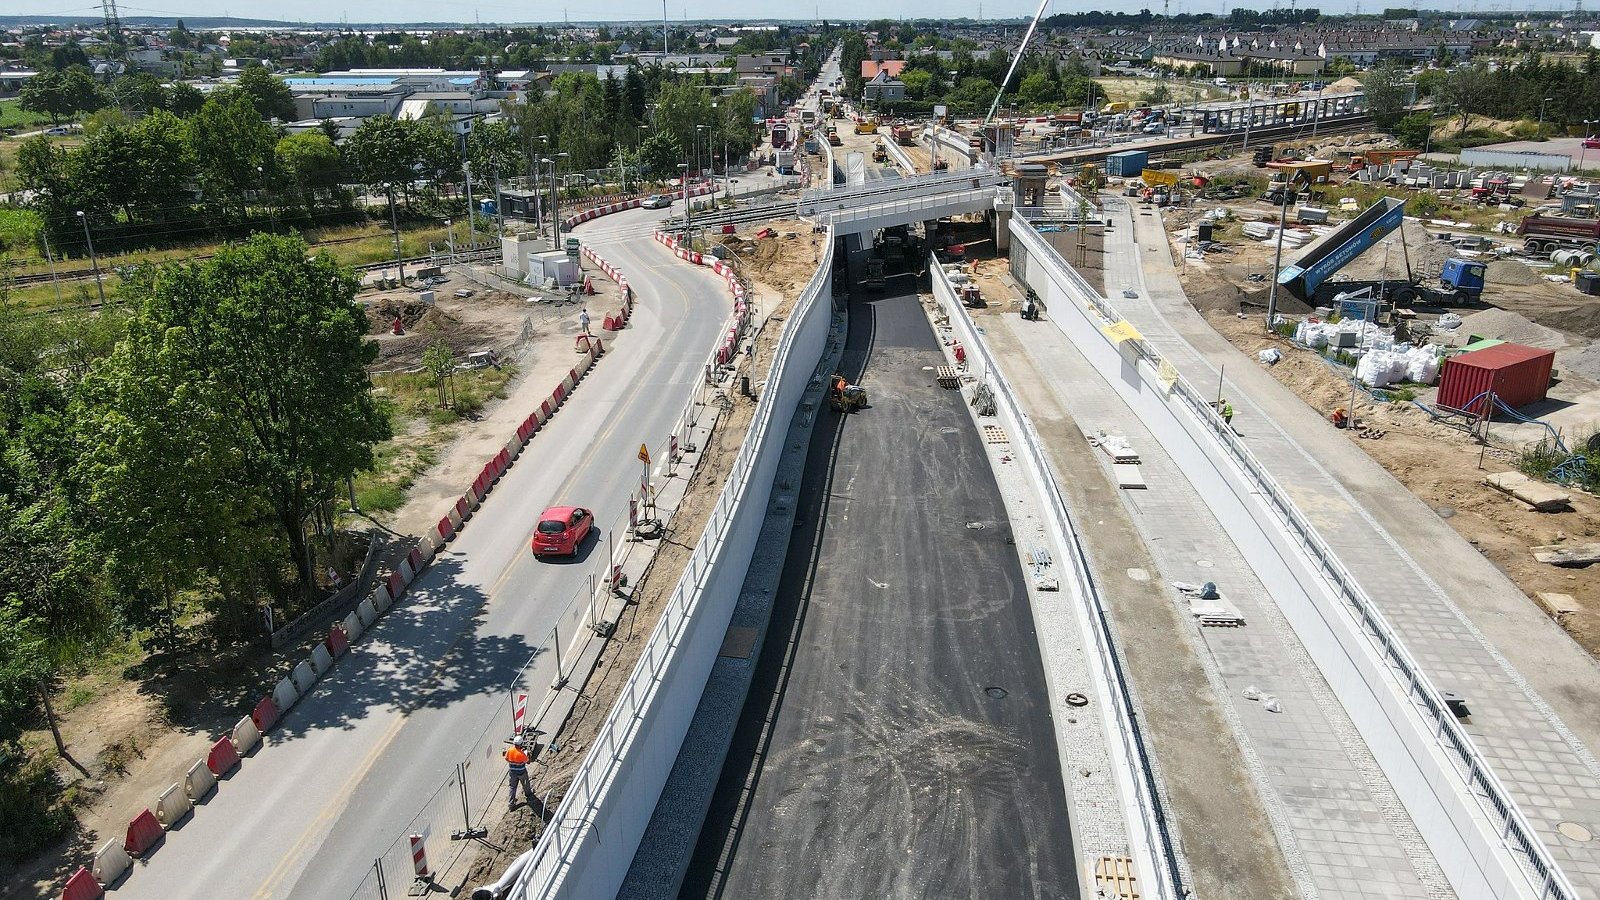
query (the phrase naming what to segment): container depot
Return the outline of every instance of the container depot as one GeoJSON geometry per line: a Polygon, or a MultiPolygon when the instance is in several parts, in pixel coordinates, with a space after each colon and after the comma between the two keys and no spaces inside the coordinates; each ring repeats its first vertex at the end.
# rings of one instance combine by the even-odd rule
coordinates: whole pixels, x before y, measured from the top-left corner
{"type": "Polygon", "coordinates": [[[1437,403],[1441,406],[1477,413],[1484,412],[1484,394],[1491,390],[1499,401],[1512,408],[1520,408],[1544,399],[1549,385],[1554,359],[1554,351],[1511,343],[1502,343],[1448,358],[1444,361],[1440,376],[1437,403]]]}
{"type": "Polygon", "coordinates": [[[1123,151],[1106,156],[1107,170],[1109,176],[1131,178],[1138,177],[1147,166],[1148,162],[1148,153],[1144,151],[1123,151]]]}

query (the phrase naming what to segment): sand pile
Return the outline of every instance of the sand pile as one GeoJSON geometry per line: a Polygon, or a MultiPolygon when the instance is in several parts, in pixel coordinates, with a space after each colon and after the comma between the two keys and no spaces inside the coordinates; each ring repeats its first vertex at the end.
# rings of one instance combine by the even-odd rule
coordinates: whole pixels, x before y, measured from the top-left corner
{"type": "Polygon", "coordinates": [[[1517,313],[1498,309],[1490,309],[1463,317],[1462,325],[1455,331],[1457,345],[1466,343],[1471,336],[1493,338],[1524,345],[1558,350],[1568,346],[1569,342],[1561,332],[1534,322],[1517,313]]]}
{"type": "Polygon", "coordinates": [[[1499,259],[1491,262],[1487,265],[1485,279],[1487,283],[1506,285],[1532,285],[1542,282],[1541,276],[1528,266],[1515,260],[1499,259]]]}
{"type": "Polygon", "coordinates": [[[1564,331],[1600,340],[1600,300],[1576,299],[1570,305],[1538,311],[1538,318],[1541,322],[1564,331]]]}

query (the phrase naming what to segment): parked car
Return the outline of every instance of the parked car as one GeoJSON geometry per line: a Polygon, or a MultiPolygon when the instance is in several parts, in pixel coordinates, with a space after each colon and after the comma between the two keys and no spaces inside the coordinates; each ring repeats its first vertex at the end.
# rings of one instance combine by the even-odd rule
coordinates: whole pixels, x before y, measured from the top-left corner
{"type": "Polygon", "coordinates": [[[576,557],[579,548],[594,526],[593,514],[586,509],[568,506],[557,506],[546,509],[540,517],[531,545],[534,556],[557,555],[576,557]]]}
{"type": "Polygon", "coordinates": [[[1582,146],[1586,149],[1600,149],[1600,137],[1587,137],[1582,141],[1582,146]]]}
{"type": "Polygon", "coordinates": [[[641,207],[648,209],[656,209],[669,208],[672,204],[672,199],[664,195],[657,194],[648,197],[641,201],[641,207]]]}

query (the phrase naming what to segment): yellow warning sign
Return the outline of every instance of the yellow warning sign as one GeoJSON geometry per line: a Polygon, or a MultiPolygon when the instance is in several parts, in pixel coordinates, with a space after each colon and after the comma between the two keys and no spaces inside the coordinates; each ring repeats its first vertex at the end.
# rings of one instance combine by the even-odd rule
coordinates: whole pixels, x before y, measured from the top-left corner
{"type": "Polygon", "coordinates": [[[1159,185],[1171,186],[1176,185],[1179,179],[1178,173],[1144,168],[1141,173],[1140,178],[1147,186],[1153,187],[1159,185]]]}
{"type": "Polygon", "coordinates": [[[647,465],[651,464],[651,456],[647,446],[645,444],[641,443],[637,456],[640,461],[647,465]]]}
{"type": "Polygon", "coordinates": [[[1141,334],[1128,320],[1119,320],[1118,322],[1102,327],[1102,332],[1114,342],[1119,344],[1126,341],[1143,339],[1141,334]]]}

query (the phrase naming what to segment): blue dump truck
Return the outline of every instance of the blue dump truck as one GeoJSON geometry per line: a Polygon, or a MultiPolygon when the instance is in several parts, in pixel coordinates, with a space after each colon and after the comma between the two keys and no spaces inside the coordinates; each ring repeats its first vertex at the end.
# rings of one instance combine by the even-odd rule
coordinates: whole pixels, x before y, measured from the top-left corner
{"type": "Polygon", "coordinates": [[[1479,304],[1484,289],[1486,265],[1481,262],[1456,258],[1447,259],[1435,285],[1411,270],[1409,253],[1404,250],[1404,201],[1387,196],[1307,249],[1298,259],[1277,274],[1278,285],[1297,298],[1314,305],[1329,305],[1336,295],[1371,289],[1371,298],[1387,304],[1402,305],[1470,306],[1479,304]],[[1353,280],[1334,277],[1342,268],[1392,234],[1399,236],[1403,274],[1397,270],[1395,277],[1381,280],[1353,280]]]}

